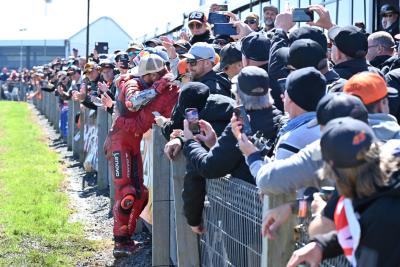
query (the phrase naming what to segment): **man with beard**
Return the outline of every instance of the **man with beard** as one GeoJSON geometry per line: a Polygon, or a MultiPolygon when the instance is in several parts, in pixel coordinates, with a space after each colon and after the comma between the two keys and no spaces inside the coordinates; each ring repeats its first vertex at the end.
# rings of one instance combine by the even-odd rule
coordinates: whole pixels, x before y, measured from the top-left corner
{"type": "Polygon", "coordinates": [[[381,23],[383,30],[389,33],[394,37],[395,35],[399,33],[399,20],[398,22],[399,17],[399,13],[397,9],[395,7],[388,4],[386,4],[381,7],[380,13],[381,17],[381,23]]]}
{"type": "Polygon", "coordinates": [[[263,9],[264,18],[265,28],[264,26],[264,31],[267,32],[273,29],[274,27],[275,19],[279,12],[278,11],[277,7],[276,7],[272,5],[268,5],[270,6],[265,6],[263,9]]]}

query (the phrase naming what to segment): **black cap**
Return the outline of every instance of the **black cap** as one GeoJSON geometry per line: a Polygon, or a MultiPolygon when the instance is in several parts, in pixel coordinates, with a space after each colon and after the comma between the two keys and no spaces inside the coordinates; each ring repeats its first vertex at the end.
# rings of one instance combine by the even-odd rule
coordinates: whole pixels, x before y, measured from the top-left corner
{"type": "Polygon", "coordinates": [[[187,53],[190,49],[191,48],[191,44],[188,41],[181,39],[177,41],[172,45],[175,47],[176,51],[176,53],[181,54],[179,55],[187,53]]]}
{"type": "Polygon", "coordinates": [[[361,32],[359,28],[354,26],[344,26],[346,27],[333,26],[328,32],[329,37],[337,48],[346,55],[353,58],[364,58],[368,51],[368,45],[367,36],[361,32]]]}
{"type": "Polygon", "coordinates": [[[222,69],[231,64],[241,61],[242,57],[242,54],[236,43],[228,43],[228,44],[224,46],[221,50],[219,54],[220,56],[220,69],[222,69]]]}
{"type": "Polygon", "coordinates": [[[386,4],[382,5],[382,6],[380,10],[380,15],[383,16],[381,15],[392,13],[399,14],[399,11],[393,6],[389,4],[386,4]]]}
{"type": "Polygon", "coordinates": [[[270,40],[266,38],[264,34],[262,33],[257,32],[253,32],[242,39],[241,44],[241,51],[243,55],[247,58],[256,61],[268,61],[269,59],[269,55],[271,44],[270,40]]]}
{"type": "Polygon", "coordinates": [[[290,73],[286,80],[286,90],[291,100],[300,107],[306,111],[315,111],[318,103],[325,94],[326,90],[326,80],[324,76],[317,70],[313,67],[308,67],[296,70],[290,73]]]}
{"type": "Polygon", "coordinates": [[[129,62],[129,58],[128,54],[124,52],[120,52],[120,53],[116,55],[115,60],[117,62],[129,62]]]}
{"type": "Polygon", "coordinates": [[[320,70],[327,66],[326,61],[322,61],[326,58],[326,54],[318,43],[310,39],[299,39],[292,43],[289,48],[282,48],[278,50],[278,54],[282,54],[282,57],[286,56],[288,59],[284,60],[287,64],[295,69],[298,69],[306,67],[314,67],[319,70],[320,70]]]}
{"type": "Polygon", "coordinates": [[[162,45],[162,41],[158,38],[153,38],[149,40],[144,43],[145,46],[150,46],[151,42],[152,44],[153,42],[154,46],[160,46],[162,45]]]}
{"type": "Polygon", "coordinates": [[[322,156],[325,161],[336,168],[350,168],[359,166],[365,162],[365,155],[376,138],[370,126],[364,122],[349,117],[345,117],[332,120],[326,125],[322,133],[321,141],[320,141],[322,156]]]}
{"type": "Polygon", "coordinates": [[[202,23],[206,23],[207,21],[207,19],[204,13],[205,12],[198,11],[194,11],[190,13],[188,19],[189,17],[188,21],[189,25],[192,21],[196,21],[202,23]]]}
{"type": "Polygon", "coordinates": [[[342,92],[337,92],[335,93],[330,93],[324,96],[319,102],[316,109],[317,120],[320,125],[326,125],[329,121],[334,119],[348,116],[362,121],[368,124],[368,112],[365,106],[359,98],[342,92]]]}
{"type": "Polygon", "coordinates": [[[208,86],[202,83],[198,82],[188,82],[182,86],[179,95],[177,108],[183,115],[186,108],[197,108],[199,112],[203,109],[210,94],[210,90],[208,86]]]}
{"type": "Polygon", "coordinates": [[[289,34],[289,42],[292,43],[300,39],[310,39],[316,42],[321,46],[325,53],[327,52],[327,39],[324,33],[320,30],[316,28],[307,26],[303,26],[294,30],[294,31],[289,34]]]}
{"type": "Polygon", "coordinates": [[[254,96],[262,96],[267,94],[269,90],[269,77],[267,72],[263,69],[258,67],[252,66],[248,66],[243,68],[237,76],[237,86],[240,91],[247,95],[254,96]]]}

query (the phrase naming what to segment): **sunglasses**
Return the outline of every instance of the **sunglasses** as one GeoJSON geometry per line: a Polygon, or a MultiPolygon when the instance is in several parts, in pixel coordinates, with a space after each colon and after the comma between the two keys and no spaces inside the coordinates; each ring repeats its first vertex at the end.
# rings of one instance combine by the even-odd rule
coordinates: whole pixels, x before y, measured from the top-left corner
{"type": "Polygon", "coordinates": [[[255,20],[245,20],[244,23],[247,24],[255,24],[258,22],[255,20]]]}
{"type": "Polygon", "coordinates": [[[190,30],[191,28],[191,30],[195,28],[197,29],[201,29],[203,26],[203,24],[202,23],[192,22],[194,23],[190,23],[188,26],[190,30]]]}
{"type": "Polygon", "coordinates": [[[212,58],[209,58],[205,59],[187,59],[187,64],[188,64],[193,67],[196,66],[199,61],[202,61],[211,59],[212,58]]]}

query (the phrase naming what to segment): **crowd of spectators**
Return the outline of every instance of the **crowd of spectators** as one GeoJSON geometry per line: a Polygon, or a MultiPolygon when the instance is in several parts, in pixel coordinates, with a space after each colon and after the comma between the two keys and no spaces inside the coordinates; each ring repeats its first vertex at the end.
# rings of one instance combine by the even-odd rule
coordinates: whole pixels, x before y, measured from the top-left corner
{"type": "Polygon", "coordinates": [[[210,12],[224,14],[237,31],[235,35],[214,34],[214,26],[208,22],[206,13],[199,11],[192,11],[188,17],[189,34],[183,31],[178,41],[165,36],[142,43],[131,43],[126,50],[119,50],[109,55],[98,55],[95,50],[89,59],[79,57],[77,50],[68,60],[56,59],[48,65],[9,74],[3,69],[1,79],[7,85],[2,88],[2,98],[12,99],[14,83],[22,82],[30,88],[29,98],[35,97],[40,100],[43,93],[55,93],[59,98],[61,134],[65,137],[67,132],[68,99],[80,102],[83,109],[95,110],[103,108],[113,115],[113,124],[104,147],[111,166],[116,199],[113,209],[114,223],[115,257],[127,256],[135,250],[135,243],[130,239],[135,229],[136,221],[148,200],[148,190],[143,184],[143,173],[140,143],[144,134],[155,124],[160,127],[167,142],[164,151],[167,158],[174,161],[181,149],[186,159],[186,172],[183,191],[184,213],[191,228],[197,235],[204,232],[202,213],[206,194],[206,180],[230,175],[258,187],[262,195],[293,195],[293,201],[270,209],[263,220],[262,233],[268,238],[274,238],[276,230],[298,211],[300,198],[309,186],[319,190],[325,186],[334,187],[334,192],[326,199],[316,192],[312,206],[313,219],[309,227],[310,243],[294,253],[287,266],[294,266],[306,262],[315,267],[323,259],[343,254],[353,266],[400,266],[398,237],[400,220],[399,162],[400,116],[400,60],[398,54],[399,25],[397,8],[385,4],[381,10],[383,32],[366,33],[362,25],[334,25],[327,10],[322,5],[312,5],[307,8],[316,14],[316,19],[301,27],[294,22],[291,10],[280,12],[273,6],[264,7],[263,26],[258,15],[251,13],[241,22],[234,13],[218,11],[218,5],[212,5],[210,12]],[[268,145],[255,146],[260,136],[268,140],[268,145]]]}

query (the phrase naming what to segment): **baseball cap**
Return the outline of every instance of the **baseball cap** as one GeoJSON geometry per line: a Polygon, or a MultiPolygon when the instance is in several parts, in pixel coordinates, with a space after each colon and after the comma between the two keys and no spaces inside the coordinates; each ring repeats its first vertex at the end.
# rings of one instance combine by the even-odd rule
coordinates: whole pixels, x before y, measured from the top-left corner
{"type": "Polygon", "coordinates": [[[365,162],[365,156],[370,147],[375,140],[375,136],[370,126],[364,122],[349,117],[345,117],[332,120],[326,125],[322,132],[322,136],[320,142],[321,150],[323,159],[334,167],[337,168],[346,168],[357,167],[365,162]]]}
{"type": "Polygon", "coordinates": [[[149,40],[144,43],[145,46],[151,46],[149,45],[154,44],[154,46],[160,46],[162,45],[162,41],[158,38],[153,38],[149,40]]]}
{"type": "Polygon", "coordinates": [[[175,47],[176,51],[178,54],[182,54],[187,53],[187,51],[191,48],[191,44],[187,41],[183,39],[181,39],[177,41],[172,45],[175,47]]]}
{"type": "Polygon", "coordinates": [[[190,23],[195,21],[201,23],[206,23],[207,21],[207,19],[204,13],[200,11],[194,11],[189,14],[188,24],[189,23],[190,25],[190,23]]]}
{"type": "Polygon", "coordinates": [[[298,40],[303,39],[310,39],[318,43],[322,48],[325,53],[327,52],[327,46],[328,48],[327,39],[325,35],[322,31],[317,28],[308,26],[304,26],[299,28],[298,28],[291,32],[288,37],[289,38],[289,42],[290,44],[298,40]]]}
{"type": "Polygon", "coordinates": [[[337,92],[331,93],[325,95],[319,102],[316,109],[316,114],[319,125],[326,125],[330,121],[334,119],[348,116],[368,123],[368,112],[365,106],[360,99],[354,96],[341,92],[337,92]]]}
{"type": "Polygon", "coordinates": [[[129,58],[128,54],[124,52],[121,52],[117,54],[115,58],[115,61],[118,62],[129,62],[129,58]]]}
{"type": "Polygon", "coordinates": [[[291,100],[297,105],[303,109],[307,111],[315,111],[318,103],[323,96],[325,95],[326,91],[326,80],[324,76],[317,70],[313,67],[308,67],[296,70],[290,73],[286,80],[285,88],[291,100]]]}
{"type": "Polygon", "coordinates": [[[382,6],[380,10],[380,15],[382,15],[392,13],[399,14],[398,10],[393,6],[389,4],[386,4],[382,5],[382,6]]]}
{"type": "Polygon", "coordinates": [[[227,66],[234,63],[241,61],[242,57],[242,54],[239,47],[235,44],[237,43],[229,43],[223,47],[220,52],[220,69],[224,69],[227,66]]]}
{"type": "Polygon", "coordinates": [[[266,38],[266,36],[262,33],[257,32],[253,32],[242,39],[241,44],[241,51],[244,56],[249,59],[256,61],[268,61],[269,59],[269,54],[271,46],[271,44],[270,40],[266,38]]]}
{"type": "Polygon", "coordinates": [[[362,33],[358,27],[354,26],[346,26],[342,27],[338,26],[333,26],[328,32],[328,36],[332,41],[335,46],[342,52],[346,55],[353,58],[361,58],[365,57],[368,51],[368,43],[366,34],[362,33]]]}
{"type": "Polygon", "coordinates": [[[264,6],[263,10],[264,14],[267,10],[271,10],[273,11],[277,14],[279,13],[277,7],[276,7],[272,5],[267,5],[269,6],[264,6]]]}
{"type": "Polygon", "coordinates": [[[105,68],[109,68],[114,69],[115,67],[114,63],[111,61],[107,59],[106,60],[102,60],[101,64],[100,62],[100,66],[103,70],[105,68]]]}
{"type": "Polygon", "coordinates": [[[83,74],[86,74],[92,72],[93,70],[98,68],[97,64],[94,62],[89,62],[87,63],[86,63],[84,67],[84,71],[83,74]]]}
{"type": "Polygon", "coordinates": [[[179,111],[183,114],[186,108],[197,108],[199,112],[203,109],[205,105],[210,94],[210,90],[208,86],[202,83],[198,82],[189,82],[182,86],[179,94],[177,106],[179,111]]]}
{"type": "Polygon", "coordinates": [[[258,25],[259,21],[259,16],[256,14],[252,12],[250,13],[246,16],[245,21],[254,20],[257,22],[258,25]]]}
{"type": "Polygon", "coordinates": [[[128,48],[127,47],[126,52],[129,52],[131,50],[140,50],[144,49],[143,43],[142,45],[141,43],[130,42],[128,48]]]}
{"type": "Polygon", "coordinates": [[[310,39],[300,39],[293,42],[290,46],[290,48],[285,47],[278,50],[278,53],[287,58],[287,59],[283,61],[288,63],[286,64],[296,69],[307,67],[314,67],[319,70],[320,70],[327,66],[326,61],[322,61],[326,58],[326,54],[320,45],[316,42],[310,39]]]}
{"type": "Polygon", "coordinates": [[[379,74],[368,72],[363,72],[355,75],[350,78],[345,84],[343,90],[346,93],[359,97],[365,105],[373,103],[386,97],[388,93],[388,89],[385,81],[379,74]]]}
{"type": "Polygon", "coordinates": [[[254,66],[248,66],[243,68],[237,76],[235,76],[232,82],[237,84],[236,85],[238,89],[247,95],[254,96],[262,96],[267,94],[269,90],[269,78],[268,74],[264,69],[254,66]]]}
{"type": "Polygon", "coordinates": [[[215,51],[211,44],[210,44],[203,42],[198,42],[194,44],[193,44],[188,53],[181,55],[184,57],[190,59],[208,59],[214,62],[215,58],[215,51]]]}
{"type": "Polygon", "coordinates": [[[150,54],[140,58],[139,65],[132,69],[132,75],[137,76],[143,76],[147,74],[159,72],[165,68],[165,63],[163,59],[159,56],[155,54],[150,54]]]}

